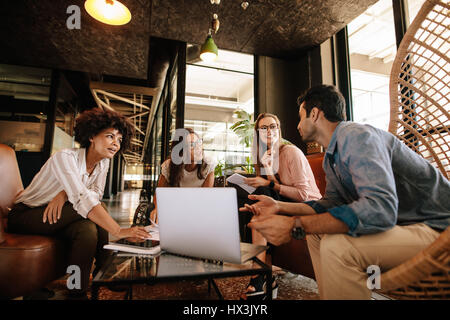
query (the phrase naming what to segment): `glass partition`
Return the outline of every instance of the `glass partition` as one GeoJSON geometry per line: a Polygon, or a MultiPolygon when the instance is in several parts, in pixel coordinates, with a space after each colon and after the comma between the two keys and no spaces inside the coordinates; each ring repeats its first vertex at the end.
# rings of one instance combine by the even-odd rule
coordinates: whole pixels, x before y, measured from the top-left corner
{"type": "Polygon", "coordinates": [[[33,68],[11,65],[0,64],[0,143],[8,145],[18,152],[42,152],[44,147],[45,129],[47,120],[51,78],[51,70],[47,69],[33,68]]]}

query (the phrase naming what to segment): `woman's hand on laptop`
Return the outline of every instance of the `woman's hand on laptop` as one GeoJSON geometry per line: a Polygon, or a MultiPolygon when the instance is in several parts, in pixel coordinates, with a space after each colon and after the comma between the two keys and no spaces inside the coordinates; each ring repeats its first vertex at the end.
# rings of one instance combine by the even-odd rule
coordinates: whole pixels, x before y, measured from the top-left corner
{"type": "Polygon", "coordinates": [[[242,213],[246,211],[251,212],[256,216],[260,216],[273,215],[277,214],[280,210],[278,202],[272,198],[264,195],[250,195],[247,197],[251,200],[259,201],[251,205],[245,204],[245,206],[239,209],[242,213]]]}
{"type": "Polygon", "coordinates": [[[145,229],[145,228],[140,226],[136,226],[136,227],[125,228],[121,228],[120,231],[117,236],[119,238],[138,238],[145,239],[149,238],[149,234],[145,229]]]}

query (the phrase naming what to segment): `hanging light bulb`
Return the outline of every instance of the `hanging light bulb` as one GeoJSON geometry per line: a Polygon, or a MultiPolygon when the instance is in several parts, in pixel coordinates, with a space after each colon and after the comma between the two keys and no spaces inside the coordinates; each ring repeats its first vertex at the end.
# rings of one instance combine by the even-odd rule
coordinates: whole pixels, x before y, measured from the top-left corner
{"type": "MultiPolygon", "coordinates": [[[[201,60],[202,60],[206,62],[211,62],[218,58],[218,48],[214,41],[212,37],[212,32],[217,33],[218,29],[219,31],[220,22],[217,14],[213,14],[213,17],[211,21],[211,26],[208,33],[207,37],[203,45],[201,46],[200,55],[201,60]]],[[[219,5],[220,4],[220,0],[210,0],[211,4],[215,4],[219,5]]]]}
{"type": "Polygon", "coordinates": [[[120,2],[116,0],[85,0],[85,8],[89,15],[90,15],[97,20],[103,23],[113,25],[123,25],[128,23],[131,19],[131,14],[127,7],[120,2]]]}
{"type": "Polygon", "coordinates": [[[211,62],[218,58],[218,48],[214,42],[214,41],[211,34],[211,28],[203,45],[201,46],[200,57],[203,61],[207,62],[211,62]]]}
{"type": "Polygon", "coordinates": [[[218,33],[216,32],[218,31],[220,26],[220,22],[218,18],[218,15],[217,14],[213,14],[213,18],[211,24],[211,28],[213,29],[214,33],[218,33]]]}

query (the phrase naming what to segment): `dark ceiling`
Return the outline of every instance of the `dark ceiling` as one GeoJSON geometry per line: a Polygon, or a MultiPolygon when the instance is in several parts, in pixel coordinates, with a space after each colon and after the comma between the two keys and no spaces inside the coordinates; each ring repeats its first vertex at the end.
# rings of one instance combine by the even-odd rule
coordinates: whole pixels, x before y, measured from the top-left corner
{"type": "Polygon", "coordinates": [[[118,27],[105,25],[91,18],[84,9],[84,0],[2,0],[0,4],[0,63],[5,63],[55,68],[86,72],[99,75],[109,75],[139,79],[147,79],[149,70],[148,61],[151,54],[150,37],[154,37],[184,41],[189,43],[200,44],[204,41],[213,13],[218,13],[220,22],[220,28],[214,39],[219,48],[242,52],[275,57],[291,57],[305,49],[323,42],[360,14],[377,0],[248,0],[249,6],[245,11],[241,7],[242,0],[222,0],[219,6],[211,4],[209,0],[121,0],[132,12],[132,20],[127,25],[118,27]],[[70,5],[78,5],[81,9],[81,30],[69,30],[66,26],[66,21],[70,15],[65,12],[70,5]]]}

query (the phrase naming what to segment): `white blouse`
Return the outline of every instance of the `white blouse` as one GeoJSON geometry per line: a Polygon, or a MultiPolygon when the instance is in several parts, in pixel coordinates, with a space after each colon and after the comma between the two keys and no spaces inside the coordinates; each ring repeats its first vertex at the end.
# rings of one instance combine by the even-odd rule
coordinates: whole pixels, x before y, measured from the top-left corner
{"type": "Polygon", "coordinates": [[[50,157],[33,179],[30,185],[16,198],[15,203],[22,203],[30,207],[36,207],[48,204],[60,191],[64,190],[75,211],[86,219],[90,210],[94,207],[99,204],[103,196],[110,159],[106,158],[101,160],[95,167],[90,176],[86,170],[86,148],[74,149],[61,150],[50,157]]]}
{"type": "MultiPolygon", "coordinates": [[[[199,179],[197,175],[197,168],[190,172],[183,168],[183,172],[182,176],[180,180],[180,187],[201,187],[206,179],[207,176],[212,172],[214,172],[215,166],[208,161],[206,166],[204,175],[204,179],[199,179]]],[[[170,159],[166,159],[161,166],[161,173],[167,181],[169,181],[170,171],[170,159]]]]}

